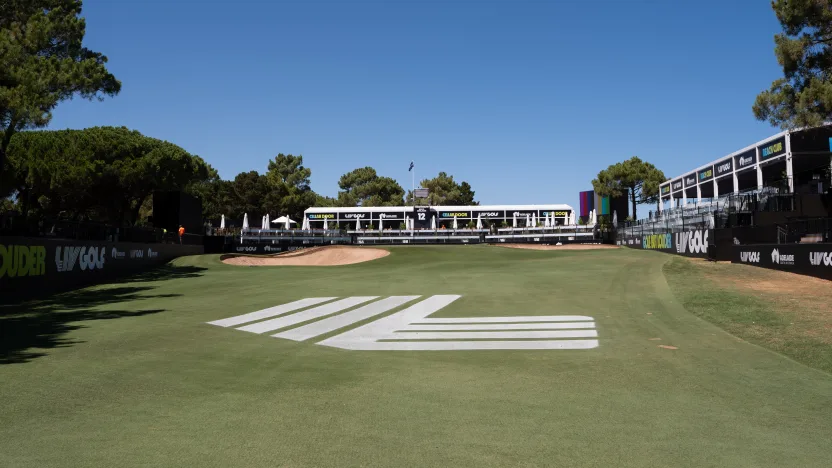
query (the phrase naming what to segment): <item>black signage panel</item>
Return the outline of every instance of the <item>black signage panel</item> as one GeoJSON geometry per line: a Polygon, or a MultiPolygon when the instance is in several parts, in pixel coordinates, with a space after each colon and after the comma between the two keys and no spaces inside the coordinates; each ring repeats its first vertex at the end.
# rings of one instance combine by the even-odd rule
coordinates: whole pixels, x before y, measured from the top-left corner
{"type": "Polygon", "coordinates": [[[757,161],[756,153],[756,149],[751,149],[734,157],[734,165],[736,168],[737,172],[748,170],[753,168],[757,161]]]}
{"type": "Polygon", "coordinates": [[[697,176],[698,179],[700,183],[713,179],[714,173],[713,167],[711,167],[698,171],[697,176]]]}
{"type": "Polygon", "coordinates": [[[572,211],[566,210],[545,210],[540,212],[540,216],[542,217],[546,217],[547,215],[557,217],[566,217],[570,215],[572,211]]]}
{"type": "Polygon", "coordinates": [[[351,212],[347,213],[341,212],[343,213],[339,213],[339,220],[343,220],[370,219],[370,213],[351,212]]]}
{"type": "Polygon", "coordinates": [[[164,264],[179,256],[203,254],[205,248],[200,245],[119,243],[112,242],[13,237],[0,237],[0,296],[40,294],[91,284],[106,282],[121,274],[137,271],[164,264]]]}
{"type": "Polygon", "coordinates": [[[785,154],[785,136],[778,139],[760,146],[759,148],[760,162],[785,154]]]}
{"type": "Polygon", "coordinates": [[[471,218],[471,211],[464,211],[460,210],[458,211],[442,211],[438,212],[438,217],[441,219],[464,218],[471,218]]]}
{"type": "Polygon", "coordinates": [[[373,213],[373,218],[377,219],[386,220],[404,220],[404,212],[380,212],[378,213],[373,213]]]}
{"type": "Polygon", "coordinates": [[[534,215],[532,214],[537,215],[537,211],[535,210],[517,210],[513,211],[508,211],[506,212],[506,216],[507,218],[511,218],[515,216],[519,218],[524,217],[527,215],[529,216],[534,215]]]}
{"type": "Polygon", "coordinates": [[[671,188],[672,192],[678,192],[682,190],[683,188],[683,180],[682,178],[671,181],[671,188]]]}
{"type": "Polygon", "coordinates": [[[335,220],[336,218],[336,214],[334,213],[307,213],[307,218],[310,220],[335,220]]]}
{"type": "Polygon", "coordinates": [[[744,245],[734,246],[732,263],[740,263],[767,268],[788,271],[832,280],[832,245],[828,244],[774,244],[772,245],[744,245]]]}
{"type": "Polygon", "coordinates": [[[417,229],[426,229],[430,228],[431,218],[433,214],[432,210],[428,207],[415,207],[413,212],[408,215],[412,217],[414,226],[417,229]]]}
{"type": "Polygon", "coordinates": [[[697,183],[697,179],[696,174],[690,174],[685,176],[684,177],[684,184],[685,188],[695,187],[697,183]]]}
{"type": "Polygon", "coordinates": [[[473,217],[488,218],[502,218],[504,215],[504,211],[500,210],[494,210],[492,211],[477,211],[473,212],[473,217]]]}
{"type": "Polygon", "coordinates": [[[728,159],[721,161],[714,165],[714,176],[717,178],[732,174],[733,170],[733,158],[728,158],[728,159]]]}

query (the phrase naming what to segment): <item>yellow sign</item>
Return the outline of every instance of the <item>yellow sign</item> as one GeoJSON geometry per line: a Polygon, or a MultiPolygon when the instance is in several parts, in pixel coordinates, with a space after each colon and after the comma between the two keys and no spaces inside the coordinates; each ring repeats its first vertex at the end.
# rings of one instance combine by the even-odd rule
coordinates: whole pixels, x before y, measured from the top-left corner
{"type": "Polygon", "coordinates": [[[46,253],[46,249],[44,246],[0,245],[0,278],[7,276],[10,278],[15,277],[38,276],[45,275],[46,271],[45,263],[46,253]]]}
{"type": "Polygon", "coordinates": [[[321,219],[319,220],[328,219],[333,219],[335,218],[335,214],[329,213],[326,213],[322,214],[308,214],[308,219],[313,220],[314,220],[321,219]]]}

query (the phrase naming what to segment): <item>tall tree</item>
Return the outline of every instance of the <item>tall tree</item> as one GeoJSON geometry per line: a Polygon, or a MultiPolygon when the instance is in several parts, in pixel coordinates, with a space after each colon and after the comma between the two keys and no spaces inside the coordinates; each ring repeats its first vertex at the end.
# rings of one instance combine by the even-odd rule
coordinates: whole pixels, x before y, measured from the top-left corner
{"type": "Polygon", "coordinates": [[[663,172],[650,163],[643,161],[635,156],[627,160],[610,166],[606,169],[599,172],[597,178],[592,181],[593,187],[597,194],[603,196],[617,197],[627,195],[632,205],[633,219],[637,219],[637,204],[658,203],[659,199],[659,185],[666,180],[663,172]]]}
{"type": "Polygon", "coordinates": [[[338,202],[339,206],[403,206],[405,190],[392,178],[379,176],[373,167],[365,167],[353,170],[341,176],[339,180],[339,189],[338,202]]]}
{"type": "MultiPolygon", "coordinates": [[[[435,178],[422,180],[421,187],[429,189],[429,195],[427,199],[420,199],[416,202],[423,203],[427,203],[431,205],[478,205],[479,203],[474,200],[474,192],[467,182],[456,183],[453,176],[441,171],[435,178]]],[[[408,191],[408,200],[412,194],[408,191]]]]}
{"type": "Polygon", "coordinates": [[[311,170],[303,166],[303,156],[284,155],[280,153],[269,163],[266,175],[270,190],[266,201],[266,205],[270,214],[288,215],[295,220],[300,219],[306,209],[314,204],[316,200],[316,194],[311,190],[310,185],[311,170]]]}
{"type": "Polygon", "coordinates": [[[51,119],[53,109],[62,101],[77,95],[88,99],[101,98],[106,95],[113,96],[120,92],[121,84],[106,68],[107,57],[82,46],[86,24],[81,16],[82,0],[11,0],[0,3],[0,173],[4,170],[8,147],[14,134],[27,128],[45,127],[51,119]]]}
{"type": "Polygon", "coordinates": [[[832,117],[832,21],[832,4],[827,0],[774,0],[772,6],[784,32],[774,36],[776,58],[783,69],[784,77],[774,81],[769,89],[757,95],[752,111],[757,119],[785,129],[789,128],[820,125],[832,117]]]}
{"type": "Polygon", "coordinates": [[[151,138],[125,128],[98,127],[82,130],[20,132],[12,139],[8,151],[8,162],[16,194],[24,214],[30,213],[97,221],[120,225],[138,223],[140,208],[155,190],[182,190],[195,182],[208,179],[214,170],[200,158],[171,143],[151,138]]]}

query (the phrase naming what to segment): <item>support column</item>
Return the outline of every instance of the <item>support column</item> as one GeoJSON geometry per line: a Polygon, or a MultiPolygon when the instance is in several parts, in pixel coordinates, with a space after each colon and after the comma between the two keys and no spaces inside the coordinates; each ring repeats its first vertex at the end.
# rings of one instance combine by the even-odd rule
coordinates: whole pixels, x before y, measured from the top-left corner
{"type": "Polygon", "coordinates": [[[716,177],[712,178],[714,194],[713,198],[716,199],[719,197],[719,192],[718,185],[716,177]]]}
{"type": "Polygon", "coordinates": [[[734,194],[738,193],[739,190],[738,185],[738,179],[735,167],[733,173],[732,171],[733,187],[733,192],[734,194]]]}
{"type": "Polygon", "coordinates": [[[794,193],[794,182],[793,178],[794,174],[793,169],[793,159],[791,151],[790,142],[790,134],[787,134],[785,138],[786,154],[786,170],[788,182],[789,189],[789,193],[794,193]]]}
{"type": "Polygon", "coordinates": [[[698,182],[696,186],[697,194],[697,199],[696,204],[697,206],[701,204],[702,200],[701,189],[701,187],[699,183],[698,182]]]}

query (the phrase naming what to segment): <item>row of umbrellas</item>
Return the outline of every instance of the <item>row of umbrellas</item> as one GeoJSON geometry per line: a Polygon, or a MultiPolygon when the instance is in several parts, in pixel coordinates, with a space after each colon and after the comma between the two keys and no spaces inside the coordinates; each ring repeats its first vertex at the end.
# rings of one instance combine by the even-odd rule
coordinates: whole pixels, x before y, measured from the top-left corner
{"type": "MultiPolygon", "coordinates": [[[[261,222],[262,229],[268,229],[270,224],[284,225],[284,229],[290,229],[292,224],[298,224],[287,216],[283,216],[271,221],[268,214],[262,217],[261,222]]],[[[554,216],[547,213],[545,217],[541,218],[541,223],[547,228],[555,226],[554,216]]],[[[526,226],[537,226],[538,219],[535,214],[526,214],[526,226]]],[[[589,214],[588,224],[593,225],[597,223],[597,215],[595,210],[591,210],[589,214]]],[[[576,216],[573,211],[568,219],[568,225],[576,225],[576,216]]],[[[414,224],[412,219],[405,219],[406,229],[414,229],[414,224]]],[[[246,212],[243,219],[243,229],[249,229],[248,216],[246,212]]],[[[310,230],[310,225],[309,220],[305,218],[302,225],[302,230],[310,230]]],[[[436,229],[436,218],[431,216],[431,229],[436,229]]],[[[220,226],[221,230],[225,228],[225,216],[222,214],[220,226]]],[[[482,229],[482,219],[478,216],[476,229],[482,229]]],[[[515,213],[512,220],[512,227],[517,227],[517,217],[515,213]]],[[[453,229],[458,229],[457,217],[453,217],[453,229]]],[[[361,230],[360,219],[356,219],[356,230],[361,230]]],[[[613,225],[617,225],[617,212],[614,212],[613,219],[613,225]]],[[[379,230],[383,230],[383,220],[379,220],[379,230]]],[[[328,229],[328,222],[325,218],[323,229],[328,229]]]]}

